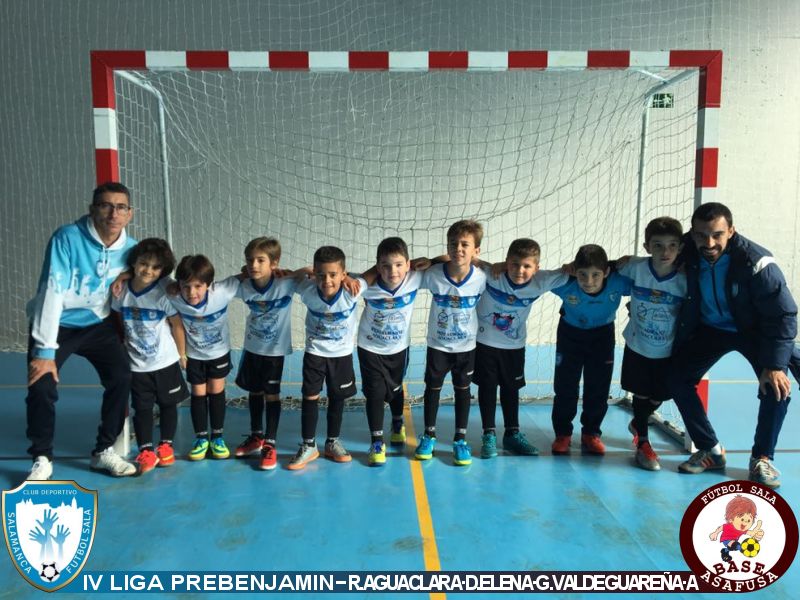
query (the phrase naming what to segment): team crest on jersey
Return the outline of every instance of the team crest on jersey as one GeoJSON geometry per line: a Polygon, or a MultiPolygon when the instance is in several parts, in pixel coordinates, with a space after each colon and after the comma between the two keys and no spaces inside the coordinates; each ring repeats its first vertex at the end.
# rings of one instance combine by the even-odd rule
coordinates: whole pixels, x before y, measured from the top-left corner
{"type": "Polygon", "coordinates": [[[608,295],[608,298],[610,302],[615,303],[619,301],[620,297],[619,293],[615,292],[613,292],[608,295]]]}
{"type": "Polygon", "coordinates": [[[76,578],[83,568],[90,553],[95,533],[98,498],[97,491],[85,489],[73,481],[25,481],[17,488],[2,492],[3,529],[7,546],[16,569],[29,583],[40,590],[51,592],[63,588],[76,578]]]}
{"type": "Polygon", "coordinates": [[[579,304],[580,301],[578,297],[575,295],[570,294],[565,297],[565,301],[569,304],[574,306],[579,304]]]}

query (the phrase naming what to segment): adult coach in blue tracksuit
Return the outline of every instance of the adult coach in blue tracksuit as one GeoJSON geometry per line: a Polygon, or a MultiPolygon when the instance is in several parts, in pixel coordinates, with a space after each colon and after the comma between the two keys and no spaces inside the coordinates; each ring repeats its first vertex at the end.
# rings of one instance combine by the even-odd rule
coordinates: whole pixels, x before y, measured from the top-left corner
{"type": "Polygon", "coordinates": [[[89,213],[74,223],[60,227],[52,236],[48,244],[36,297],[29,304],[30,331],[28,357],[27,436],[32,443],[28,451],[35,460],[28,480],[46,480],[51,477],[57,394],[58,371],[69,356],[75,354],[85,357],[97,371],[104,389],[100,424],[91,463],[93,468],[105,470],[116,476],[133,475],[137,469],[115,453],[112,446],[123,427],[131,382],[129,360],[110,318],[109,285],[126,266],[127,254],[136,242],[127,237],[125,229],[132,216],[129,190],[120,183],[106,183],[95,189],[89,213]]]}
{"type": "Polygon", "coordinates": [[[790,399],[791,384],[786,374],[789,368],[797,378],[800,373],[800,356],[794,342],[797,332],[797,307],[781,272],[770,252],[735,232],[731,211],[721,203],[706,203],[697,208],[692,217],[691,229],[684,239],[684,256],[688,287],[687,297],[680,314],[673,352],[673,362],[670,383],[674,399],[681,413],[688,433],[699,450],[678,467],[680,472],[700,473],[708,469],[722,469],[727,461],[694,387],[706,372],[725,354],[736,350],[747,359],[758,377],[760,405],[749,467],[749,479],[774,487],[780,486],[779,473],[772,463],[775,448],[790,399]]]}

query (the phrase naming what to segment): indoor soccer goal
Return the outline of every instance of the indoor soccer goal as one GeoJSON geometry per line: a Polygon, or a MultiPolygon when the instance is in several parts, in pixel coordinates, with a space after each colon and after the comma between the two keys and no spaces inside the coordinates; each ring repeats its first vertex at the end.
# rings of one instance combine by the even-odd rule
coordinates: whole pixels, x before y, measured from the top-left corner
{"type": "MultiPolygon", "coordinates": [[[[663,51],[353,52],[99,51],[92,54],[97,182],[119,179],[131,188],[136,212],[131,228],[134,237],[161,236],[171,241],[177,257],[195,252],[209,255],[220,277],[240,271],[248,240],[261,235],[277,236],[283,247],[282,267],[309,265],[315,248],[331,244],[345,250],[349,271],[362,272],[374,263],[378,241],[393,234],[405,238],[414,257],[444,254],[446,229],[458,219],[477,219],[485,228],[481,258],[501,262],[509,243],[517,237],[532,237],[542,245],[542,269],[554,269],[571,260],[580,244],[600,243],[611,257],[642,253],[643,230],[649,219],[667,214],[687,225],[696,203],[708,200],[716,187],[717,129],[721,74],[721,51],[663,51]]],[[[527,399],[552,395],[555,334],[560,301],[547,294],[535,303],[528,323],[527,399]]],[[[407,376],[410,395],[421,395],[429,295],[421,292],[414,316],[411,360],[407,376]]],[[[283,394],[299,396],[301,352],[285,363],[283,394]]],[[[240,302],[231,308],[232,345],[241,347],[245,314],[240,302]]],[[[303,308],[295,303],[292,326],[295,349],[303,347],[303,308]]],[[[616,329],[621,333],[627,316],[622,307],[616,329]]],[[[622,396],[617,382],[611,395],[622,396]]]]}

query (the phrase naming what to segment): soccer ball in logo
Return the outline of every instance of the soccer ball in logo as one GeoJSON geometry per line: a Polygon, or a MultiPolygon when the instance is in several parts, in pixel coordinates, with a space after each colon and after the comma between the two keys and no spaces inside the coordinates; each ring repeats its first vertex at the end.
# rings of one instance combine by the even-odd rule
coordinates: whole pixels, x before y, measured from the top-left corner
{"type": "Polygon", "coordinates": [[[758,541],[753,538],[748,538],[743,542],[741,544],[741,553],[748,558],[752,558],[758,555],[760,549],[760,545],[758,541]]]}
{"type": "Polygon", "coordinates": [[[43,563],[40,572],[40,576],[43,580],[48,582],[52,582],[58,579],[60,573],[57,569],[55,563],[43,563]]]}

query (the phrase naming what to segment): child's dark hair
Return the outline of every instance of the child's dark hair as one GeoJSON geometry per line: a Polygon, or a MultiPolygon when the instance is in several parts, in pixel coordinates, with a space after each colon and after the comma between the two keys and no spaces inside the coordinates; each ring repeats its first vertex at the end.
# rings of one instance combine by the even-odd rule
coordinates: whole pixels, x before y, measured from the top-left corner
{"type": "Polygon", "coordinates": [[[512,241],[507,252],[507,258],[517,258],[521,259],[528,258],[533,258],[538,263],[540,258],[541,250],[539,245],[535,240],[528,238],[519,238],[512,241]]]}
{"type": "Polygon", "coordinates": [[[344,252],[340,248],[333,246],[322,246],[315,251],[313,258],[314,265],[328,263],[339,262],[344,270],[345,269],[346,259],[344,252]]]}
{"type": "Polygon", "coordinates": [[[682,237],[683,233],[681,222],[673,218],[664,216],[653,219],[649,222],[645,229],[645,243],[649,243],[652,237],[658,235],[676,237],[679,241],[682,237]]]}
{"type": "Polygon", "coordinates": [[[723,204],[715,202],[708,202],[710,203],[701,204],[694,212],[691,219],[692,223],[696,220],[703,222],[709,222],[715,220],[720,217],[725,217],[726,220],[729,227],[733,226],[733,217],[729,208],[723,204]]]}
{"type": "Polygon", "coordinates": [[[213,265],[209,259],[203,255],[199,254],[197,255],[187,255],[182,258],[176,269],[176,278],[179,282],[183,282],[193,280],[198,280],[208,285],[213,284],[215,272],[213,265]]]}
{"type": "Polygon", "coordinates": [[[402,255],[407,260],[409,260],[409,254],[406,242],[401,237],[389,237],[381,241],[377,249],[377,262],[380,262],[382,258],[395,254],[402,255]]]}
{"type": "Polygon", "coordinates": [[[172,272],[175,267],[175,257],[169,245],[165,240],[158,238],[146,238],[138,243],[129,253],[127,259],[127,265],[132,269],[139,258],[148,258],[156,261],[161,267],[161,273],[159,278],[167,277],[172,272]]]}
{"type": "Polygon", "coordinates": [[[95,205],[102,201],[103,195],[106,193],[123,193],[127,198],[129,204],[130,202],[130,191],[124,184],[117,182],[109,181],[100,185],[93,190],[93,196],[92,203],[95,205]]]}
{"type": "Polygon", "coordinates": [[[447,232],[447,238],[448,242],[453,239],[456,239],[465,235],[472,235],[476,249],[480,247],[483,235],[483,228],[481,224],[473,220],[461,220],[451,225],[447,232]]]}
{"type": "Polygon", "coordinates": [[[588,244],[580,247],[575,257],[574,264],[575,269],[584,269],[593,267],[605,271],[608,267],[608,258],[606,252],[601,246],[594,244],[588,244]]]}
{"type": "Polygon", "coordinates": [[[279,263],[281,256],[281,245],[277,239],[270,237],[259,237],[250,241],[247,245],[244,251],[245,258],[249,258],[255,252],[262,252],[268,256],[271,263],[279,263]]]}

